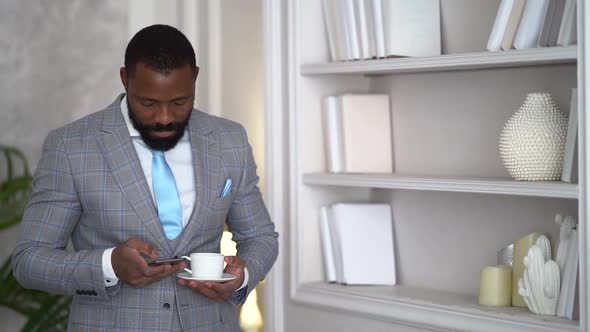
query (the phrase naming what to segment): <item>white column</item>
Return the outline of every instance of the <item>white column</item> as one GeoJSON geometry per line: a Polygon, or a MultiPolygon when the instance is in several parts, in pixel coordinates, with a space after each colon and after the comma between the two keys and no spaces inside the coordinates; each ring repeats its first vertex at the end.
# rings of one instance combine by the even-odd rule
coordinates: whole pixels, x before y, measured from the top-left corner
{"type": "Polygon", "coordinates": [[[579,285],[580,313],[580,323],[581,331],[590,331],[590,309],[589,305],[590,293],[590,265],[589,261],[590,257],[590,228],[587,223],[590,219],[590,200],[588,180],[588,176],[590,173],[590,164],[588,147],[590,147],[590,135],[588,135],[588,128],[590,128],[590,118],[586,116],[585,111],[590,109],[590,84],[587,83],[590,78],[590,51],[587,49],[590,44],[590,24],[586,21],[590,16],[590,7],[585,0],[580,0],[577,2],[578,10],[577,14],[578,30],[578,105],[580,105],[579,114],[579,135],[578,139],[579,147],[579,177],[580,185],[579,216],[580,258],[580,281],[579,285]]]}
{"type": "MultiPolygon", "coordinates": [[[[285,151],[289,151],[286,147],[288,128],[285,123],[286,105],[284,98],[285,78],[283,70],[284,48],[284,30],[286,26],[282,1],[263,0],[263,26],[265,101],[265,151],[265,182],[265,200],[279,236],[279,248],[287,248],[285,240],[289,237],[285,233],[288,214],[284,213],[286,206],[286,184],[288,177],[284,170],[287,156],[285,151]]],[[[266,331],[284,331],[284,308],[286,285],[284,275],[284,251],[279,249],[279,255],[267,279],[266,284],[264,316],[266,331]]]]}

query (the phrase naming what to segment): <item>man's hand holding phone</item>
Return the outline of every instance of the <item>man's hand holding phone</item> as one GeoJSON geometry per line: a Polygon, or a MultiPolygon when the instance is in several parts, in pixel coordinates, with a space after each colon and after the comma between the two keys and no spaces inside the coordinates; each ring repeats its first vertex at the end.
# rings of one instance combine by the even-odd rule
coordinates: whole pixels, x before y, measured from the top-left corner
{"type": "Polygon", "coordinates": [[[160,254],[155,250],[151,244],[137,239],[130,239],[118,246],[112,251],[111,261],[115,275],[123,282],[135,288],[142,288],[155,282],[160,281],[183,270],[186,266],[182,259],[172,262],[169,260],[160,260],[160,264],[155,264],[160,254]],[[155,261],[153,264],[148,264],[143,256],[155,261]],[[165,263],[161,262],[168,261],[165,263]]]}

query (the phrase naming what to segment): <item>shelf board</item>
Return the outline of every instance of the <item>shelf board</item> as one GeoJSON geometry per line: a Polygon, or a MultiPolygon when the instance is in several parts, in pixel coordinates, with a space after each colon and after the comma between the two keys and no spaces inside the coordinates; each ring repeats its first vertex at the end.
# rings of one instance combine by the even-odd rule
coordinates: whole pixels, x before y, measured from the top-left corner
{"type": "Polygon", "coordinates": [[[347,74],[362,74],[371,75],[426,72],[448,71],[482,69],[530,66],[553,64],[563,64],[576,63],[577,55],[577,47],[553,47],[503,51],[454,54],[428,57],[412,57],[379,59],[310,64],[303,64],[300,72],[304,75],[347,74]]]}
{"type": "Polygon", "coordinates": [[[511,307],[497,308],[479,306],[475,297],[434,290],[399,286],[347,286],[317,282],[301,284],[295,295],[295,300],[309,304],[320,305],[374,317],[385,318],[408,325],[421,328],[435,328],[467,331],[545,331],[549,332],[580,331],[579,322],[550,316],[537,315],[530,313],[528,309],[511,307]]]}
{"type": "Polygon", "coordinates": [[[579,195],[579,189],[577,184],[554,181],[514,181],[509,179],[497,178],[455,177],[426,177],[392,174],[344,174],[322,173],[303,174],[303,183],[309,185],[342,186],[350,187],[396,189],[454,192],[476,193],[510,195],[547,197],[558,198],[577,199],[579,195]]]}

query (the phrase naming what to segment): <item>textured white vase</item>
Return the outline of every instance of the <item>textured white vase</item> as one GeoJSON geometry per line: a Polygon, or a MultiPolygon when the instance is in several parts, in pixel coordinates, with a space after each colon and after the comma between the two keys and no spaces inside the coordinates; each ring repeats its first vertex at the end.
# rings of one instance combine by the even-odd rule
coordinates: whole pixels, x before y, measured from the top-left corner
{"type": "Polygon", "coordinates": [[[524,103],[514,115],[510,118],[501,132],[499,143],[499,150],[502,161],[509,173],[515,180],[544,181],[560,180],[562,171],[564,151],[568,121],[567,116],[559,110],[549,93],[529,93],[524,103]]]}

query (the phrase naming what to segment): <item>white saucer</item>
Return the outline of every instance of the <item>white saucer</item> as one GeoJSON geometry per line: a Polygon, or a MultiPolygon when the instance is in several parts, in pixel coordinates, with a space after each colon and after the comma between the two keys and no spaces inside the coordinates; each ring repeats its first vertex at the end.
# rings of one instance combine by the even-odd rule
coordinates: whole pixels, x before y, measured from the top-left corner
{"type": "Polygon", "coordinates": [[[222,282],[226,282],[232,280],[236,278],[236,276],[228,273],[223,273],[222,277],[220,278],[207,278],[193,277],[191,273],[186,272],[182,272],[176,275],[178,276],[178,277],[186,280],[207,281],[222,282]]]}

